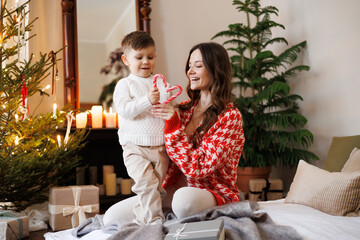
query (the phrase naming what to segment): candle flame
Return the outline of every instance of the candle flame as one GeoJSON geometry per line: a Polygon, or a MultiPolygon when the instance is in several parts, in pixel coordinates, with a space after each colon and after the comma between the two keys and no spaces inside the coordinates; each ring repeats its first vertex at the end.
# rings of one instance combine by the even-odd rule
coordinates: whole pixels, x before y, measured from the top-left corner
{"type": "Polygon", "coordinates": [[[109,110],[110,113],[114,113],[112,111],[112,107],[110,107],[109,110]]]}

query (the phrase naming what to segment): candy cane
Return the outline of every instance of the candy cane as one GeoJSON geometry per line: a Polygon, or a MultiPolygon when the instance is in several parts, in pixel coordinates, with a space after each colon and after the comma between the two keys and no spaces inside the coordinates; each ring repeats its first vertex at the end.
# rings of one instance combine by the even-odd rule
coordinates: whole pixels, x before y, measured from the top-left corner
{"type": "Polygon", "coordinates": [[[172,86],[174,87],[168,88],[167,87],[167,83],[164,76],[160,74],[156,74],[153,78],[153,87],[157,87],[156,82],[157,84],[157,78],[161,78],[163,81],[164,85],[166,89],[166,92],[169,92],[176,89],[177,87],[178,91],[178,92],[173,95],[162,103],[163,104],[167,104],[171,101],[173,100],[181,94],[182,90],[181,86],[177,85],[172,86]]]}
{"type": "Polygon", "coordinates": [[[173,100],[181,94],[182,90],[182,88],[178,85],[174,85],[173,87],[169,88],[166,89],[167,92],[169,92],[176,89],[177,88],[178,88],[178,92],[177,92],[162,103],[163,104],[167,104],[171,101],[173,100]]]}
{"type": "Polygon", "coordinates": [[[153,78],[153,87],[157,87],[156,82],[157,84],[157,78],[161,78],[163,81],[165,88],[167,87],[167,83],[164,76],[161,74],[156,74],[153,78]]]}

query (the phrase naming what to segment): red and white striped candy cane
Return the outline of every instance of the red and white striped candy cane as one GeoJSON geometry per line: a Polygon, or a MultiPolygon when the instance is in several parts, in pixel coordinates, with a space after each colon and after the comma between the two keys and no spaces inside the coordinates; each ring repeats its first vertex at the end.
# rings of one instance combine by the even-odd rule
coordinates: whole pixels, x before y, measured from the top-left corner
{"type": "Polygon", "coordinates": [[[157,78],[161,78],[163,81],[164,85],[166,89],[166,92],[169,92],[173,90],[178,89],[178,92],[177,92],[162,103],[163,104],[167,104],[171,101],[173,100],[181,94],[182,90],[181,86],[177,85],[172,86],[174,87],[167,88],[167,83],[164,76],[160,74],[155,74],[153,78],[153,87],[157,87],[157,78]]]}

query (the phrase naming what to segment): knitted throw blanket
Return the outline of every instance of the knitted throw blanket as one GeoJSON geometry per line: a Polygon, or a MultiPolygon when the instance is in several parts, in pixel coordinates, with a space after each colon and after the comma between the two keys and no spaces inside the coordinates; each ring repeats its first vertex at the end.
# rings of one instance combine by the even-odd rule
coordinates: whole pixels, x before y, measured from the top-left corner
{"type": "Polygon", "coordinates": [[[155,225],[139,226],[133,223],[118,223],[120,224],[105,227],[102,222],[102,216],[98,215],[94,218],[90,219],[86,221],[73,231],[73,236],[80,237],[96,229],[101,229],[105,232],[114,234],[108,240],[128,240],[132,239],[143,240],[163,240],[170,227],[175,224],[220,219],[224,220],[225,236],[227,240],[255,240],[259,239],[280,240],[299,240],[303,238],[292,227],[279,225],[275,224],[266,213],[255,213],[259,206],[256,202],[242,201],[235,203],[227,204],[208,209],[198,214],[181,219],[177,219],[172,212],[167,215],[167,219],[163,225],[159,224],[155,225]]]}

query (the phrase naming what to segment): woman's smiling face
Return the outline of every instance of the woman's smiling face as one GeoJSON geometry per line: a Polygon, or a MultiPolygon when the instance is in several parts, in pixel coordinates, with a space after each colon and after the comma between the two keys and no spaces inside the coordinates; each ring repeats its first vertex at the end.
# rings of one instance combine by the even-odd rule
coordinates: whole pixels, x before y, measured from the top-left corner
{"type": "Polygon", "coordinates": [[[190,81],[190,86],[192,90],[209,90],[211,79],[210,75],[205,66],[203,60],[202,55],[199,49],[196,49],[191,53],[189,63],[187,74],[187,76],[190,81]]]}

